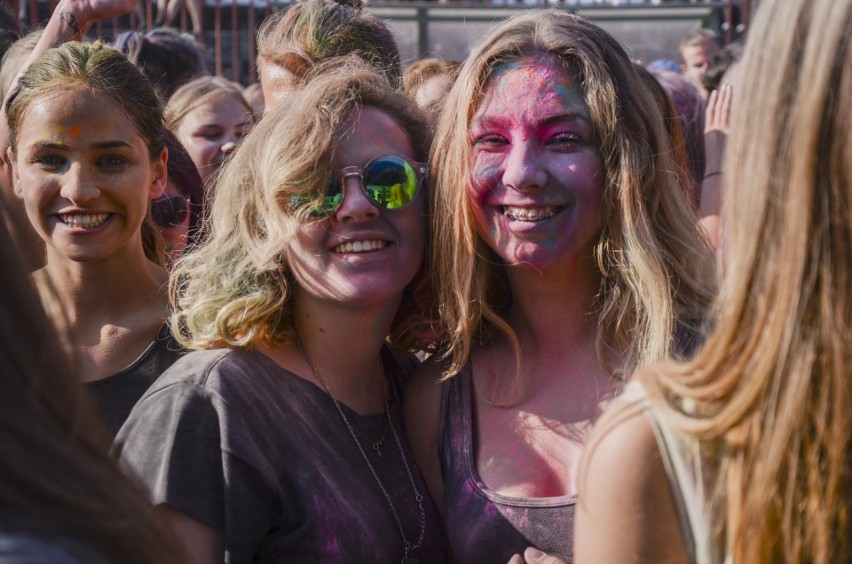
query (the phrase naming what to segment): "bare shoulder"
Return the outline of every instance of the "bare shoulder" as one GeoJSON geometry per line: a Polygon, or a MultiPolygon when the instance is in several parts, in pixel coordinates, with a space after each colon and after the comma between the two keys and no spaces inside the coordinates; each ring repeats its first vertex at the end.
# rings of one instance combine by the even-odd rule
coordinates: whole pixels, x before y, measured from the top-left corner
{"type": "MultiPolygon", "coordinates": [[[[644,408],[641,399],[625,398],[621,397],[613,401],[596,423],[593,431],[585,450],[580,478],[593,481],[601,479],[599,472],[603,469],[607,478],[623,477],[634,481],[637,477],[635,464],[640,462],[643,469],[647,470],[648,466],[647,461],[660,457],[654,433],[648,420],[644,414],[644,408]]],[[[580,485],[581,491],[592,485],[581,480],[580,485]]]]}
{"type": "Polygon", "coordinates": [[[631,563],[648,562],[686,562],[687,558],[682,539],[665,469],[651,424],[646,416],[642,398],[625,397],[614,401],[597,423],[586,449],[580,473],[575,539],[575,563],[580,564],[587,562],[631,563]],[[612,536],[617,530],[620,542],[612,543],[612,536]]]}
{"type": "Polygon", "coordinates": [[[406,435],[418,466],[437,506],[442,511],[443,484],[438,449],[438,439],[441,411],[441,386],[439,382],[443,364],[431,357],[420,365],[409,379],[404,394],[403,413],[406,435]]]}
{"type": "Polygon", "coordinates": [[[167,522],[180,541],[184,549],[188,564],[214,564],[223,562],[225,554],[224,535],[223,531],[208,526],[167,505],[159,505],[156,510],[160,518],[167,522]]]}

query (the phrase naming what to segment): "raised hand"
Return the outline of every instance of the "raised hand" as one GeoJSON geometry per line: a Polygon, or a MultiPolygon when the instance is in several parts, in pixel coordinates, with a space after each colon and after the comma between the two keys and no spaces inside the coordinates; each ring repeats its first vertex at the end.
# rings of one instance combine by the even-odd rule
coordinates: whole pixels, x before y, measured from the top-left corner
{"type": "Polygon", "coordinates": [[[733,96],[733,89],[730,84],[724,83],[719,90],[714,90],[710,95],[708,99],[705,118],[705,134],[714,131],[718,131],[727,134],[729,130],[731,105],[733,96]]]}
{"type": "Polygon", "coordinates": [[[63,21],[72,31],[81,34],[92,24],[99,20],[122,16],[131,10],[140,0],[62,0],[56,8],[54,15],[63,21]]]}

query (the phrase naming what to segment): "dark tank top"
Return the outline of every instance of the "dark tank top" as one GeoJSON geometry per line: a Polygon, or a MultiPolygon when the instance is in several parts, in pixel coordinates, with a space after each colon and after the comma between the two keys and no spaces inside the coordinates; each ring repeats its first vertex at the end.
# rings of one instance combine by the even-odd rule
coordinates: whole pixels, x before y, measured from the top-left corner
{"type": "Polygon", "coordinates": [[[517,498],[504,496],[488,488],[479,477],[475,464],[473,437],[474,408],[470,366],[469,362],[463,370],[444,385],[442,391],[439,442],[444,488],[445,522],[454,557],[463,564],[506,563],[513,554],[521,554],[529,545],[571,563],[573,559],[573,524],[577,495],[543,498],[517,498]]]}

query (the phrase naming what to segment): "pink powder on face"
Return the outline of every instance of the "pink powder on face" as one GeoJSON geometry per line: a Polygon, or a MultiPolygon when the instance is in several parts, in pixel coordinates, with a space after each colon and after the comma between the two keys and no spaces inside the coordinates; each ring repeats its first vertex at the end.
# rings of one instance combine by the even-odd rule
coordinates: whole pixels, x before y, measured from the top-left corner
{"type": "Polygon", "coordinates": [[[469,187],[469,194],[479,235],[507,264],[528,266],[539,269],[577,259],[578,254],[588,254],[600,229],[600,213],[602,193],[601,157],[594,143],[593,126],[583,90],[577,76],[549,55],[536,55],[505,63],[495,71],[469,127],[472,159],[472,174],[469,187]]]}

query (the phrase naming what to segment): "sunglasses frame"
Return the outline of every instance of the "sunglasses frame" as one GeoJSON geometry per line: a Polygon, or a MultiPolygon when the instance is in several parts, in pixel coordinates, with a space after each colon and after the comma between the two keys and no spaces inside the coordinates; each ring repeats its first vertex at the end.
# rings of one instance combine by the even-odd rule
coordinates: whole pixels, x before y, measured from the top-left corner
{"type": "MultiPolygon", "coordinates": [[[[329,182],[329,186],[335,177],[339,183],[341,198],[339,203],[333,210],[324,211],[320,205],[309,213],[313,218],[325,218],[337,212],[346,196],[346,178],[353,177],[358,177],[361,191],[374,207],[382,211],[395,212],[406,208],[419,198],[428,176],[428,168],[426,164],[395,155],[381,155],[372,159],[362,166],[354,165],[343,167],[332,172],[332,178],[329,182]],[[376,201],[368,191],[365,182],[365,174],[375,163],[385,159],[394,159],[402,161],[410,166],[414,172],[417,183],[414,197],[404,205],[398,208],[389,208],[376,201]]],[[[329,193],[328,188],[325,193],[319,195],[318,199],[327,198],[329,193]]],[[[303,196],[292,196],[291,203],[295,199],[301,199],[303,196]]],[[[308,204],[306,202],[298,206],[308,204]]]]}
{"type": "Polygon", "coordinates": [[[151,201],[151,219],[157,227],[164,229],[170,229],[178,227],[190,217],[192,212],[192,203],[189,197],[180,195],[169,195],[165,194],[151,201]],[[171,202],[174,200],[183,200],[186,205],[186,211],[179,223],[171,223],[167,225],[163,225],[156,221],[153,211],[153,207],[156,202],[168,201],[173,212],[174,210],[174,206],[171,202]]]}

